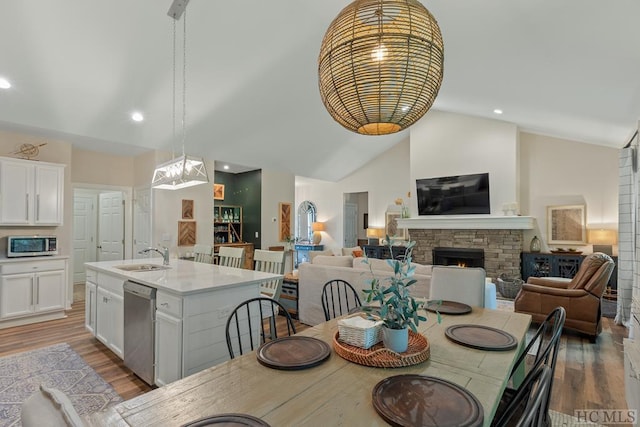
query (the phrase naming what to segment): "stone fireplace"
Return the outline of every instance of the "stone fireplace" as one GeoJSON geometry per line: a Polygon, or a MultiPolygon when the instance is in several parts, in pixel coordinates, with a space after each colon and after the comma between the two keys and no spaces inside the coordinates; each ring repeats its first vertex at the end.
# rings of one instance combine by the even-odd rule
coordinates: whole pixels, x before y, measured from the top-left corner
{"type": "Polygon", "coordinates": [[[416,241],[416,245],[413,251],[413,261],[422,264],[434,264],[433,252],[434,248],[449,248],[482,250],[484,255],[484,267],[488,277],[494,281],[501,274],[505,274],[511,277],[521,277],[521,254],[523,250],[524,230],[533,228],[533,218],[521,216],[466,216],[464,217],[423,217],[403,219],[398,221],[399,227],[408,227],[410,239],[416,241]]]}

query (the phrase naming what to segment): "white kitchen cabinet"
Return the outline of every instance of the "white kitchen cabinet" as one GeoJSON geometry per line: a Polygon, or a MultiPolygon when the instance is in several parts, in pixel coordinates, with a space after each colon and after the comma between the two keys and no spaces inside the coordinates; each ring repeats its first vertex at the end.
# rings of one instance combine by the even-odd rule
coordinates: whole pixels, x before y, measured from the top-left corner
{"type": "Polygon", "coordinates": [[[32,225],[36,226],[55,225],[62,225],[63,217],[64,165],[8,158],[0,158],[0,225],[32,225]]]}
{"type": "Polygon", "coordinates": [[[182,378],[182,320],[158,310],[156,313],[155,350],[155,384],[159,386],[165,385],[182,378]]]}
{"type": "Polygon", "coordinates": [[[96,319],[97,289],[97,284],[87,281],[85,287],[85,327],[91,334],[95,335],[96,331],[96,319]]]}
{"type": "Polygon", "coordinates": [[[182,319],[182,298],[162,291],[158,291],[156,297],[155,350],[155,382],[157,386],[162,386],[182,378],[182,328],[183,324],[182,319]]]}
{"type": "Polygon", "coordinates": [[[14,274],[12,275],[3,275],[0,281],[0,317],[1,319],[19,316],[29,315],[33,313],[33,274],[14,274]]]}
{"type": "Polygon", "coordinates": [[[96,315],[95,336],[122,359],[124,357],[123,348],[124,338],[124,305],[123,296],[102,287],[98,283],[96,294],[97,298],[96,307],[96,315]]]}
{"type": "Polygon", "coordinates": [[[44,313],[63,312],[65,307],[66,293],[66,260],[58,260],[46,261],[37,261],[8,263],[1,265],[0,286],[0,319],[6,319],[30,316],[44,313]]]}

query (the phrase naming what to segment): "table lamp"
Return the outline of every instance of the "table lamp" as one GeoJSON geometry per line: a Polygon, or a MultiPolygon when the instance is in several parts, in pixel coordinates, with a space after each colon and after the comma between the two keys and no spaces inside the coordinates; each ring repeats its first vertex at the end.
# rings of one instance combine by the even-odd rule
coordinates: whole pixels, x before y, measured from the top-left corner
{"type": "Polygon", "coordinates": [[[313,222],[312,224],[313,238],[313,244],[315,245],[319,245],[321,241],[322,236],[321,235],[321,231],[324,231],[325,229],[324,223],[320,222],[313,222]]]}
{"type": "Polygon", "coordinates": [[[617,243],[617,230],[609,229],[588,229],[588,242],[593,245],[593,252],[601,252],[606,254],[612,257],[613,253],[612,246],[617,243]]]}
{"type": "Polygon", "coordinates": [[[366,233],[367,238],[369,238],[368,244],[371,245],[379,245],[379,239],[383,237],[384,237],[384,229],[380,228],[367,228],[366,233]]]}

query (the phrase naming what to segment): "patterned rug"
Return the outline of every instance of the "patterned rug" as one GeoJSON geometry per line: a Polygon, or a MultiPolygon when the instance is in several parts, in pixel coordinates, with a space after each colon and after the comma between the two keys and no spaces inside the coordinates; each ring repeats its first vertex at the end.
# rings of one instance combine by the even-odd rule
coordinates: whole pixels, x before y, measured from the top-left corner
{"type": "Polygon", "coordinates": [[[20,426],[20,412],[22,402],[37,390],[41,384],[61,390],[68,396],[79,414],[83,415],[105,410],[110,406],[122,401],[122,399],[109,384],[102,379],[67,343],[63,343],[39,349],[0,358],[0,426],[20,426]]]}

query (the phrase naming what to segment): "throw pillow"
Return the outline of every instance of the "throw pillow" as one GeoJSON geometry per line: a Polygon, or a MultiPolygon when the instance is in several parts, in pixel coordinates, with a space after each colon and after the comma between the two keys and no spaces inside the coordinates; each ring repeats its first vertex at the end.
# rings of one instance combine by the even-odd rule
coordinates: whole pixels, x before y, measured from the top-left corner
{"type": "Polygon", "coordinates": [[[345,256],[325,256],[321,255],[314,258],[313,264],[318,265],[326,265],[340,267],[351,267],[352,263],[353,257],[349,255],[345,256]]]}
{"type": "Polygon", "coordinates": [[[354,258],[363,257],[363,251],[361,250],[353,250],[352,253],[352,255],[354,258]]]}
{"type": "Polygon", "coordinates": [[[45,419],[47,426],[74,427],[82,427],[85,425],[67,396],[62,391],[41,385],[39,390],[24,401],[21,408],[21,422],[24,427],[38,426],[42,426],[45,419]]]}
{"type": "Polygon", "coordinates": [[[352,252],[356,250],[361,251],[362,251],[362,248],[359,246],[354,246],[356,247],[347,248],[343,248],[341,249],[343,257],[345,255],[352,255],[352,252]]]}

